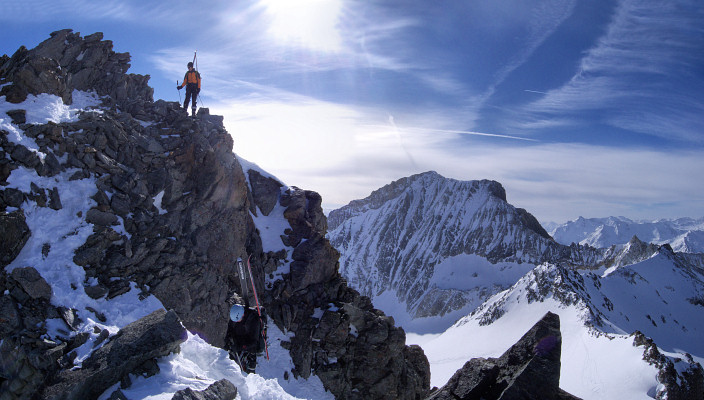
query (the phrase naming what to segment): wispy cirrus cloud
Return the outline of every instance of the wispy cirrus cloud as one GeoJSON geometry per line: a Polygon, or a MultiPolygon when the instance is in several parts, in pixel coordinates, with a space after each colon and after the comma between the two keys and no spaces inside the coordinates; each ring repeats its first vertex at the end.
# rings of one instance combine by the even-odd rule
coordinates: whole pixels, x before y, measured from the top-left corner
{"type": "Polygon", "coordinates": [[[58,0],[54,1],[40,0],[4,0],[0,5],[0,20],[20,21],[25,20],[31,20],[36,22],[55,19],[58,16],[72,16],[87,17],[95,19],[106,18],[125,19],[132,15],[130,11],[130,6],[118,1],[112,1],[94,2],[83,0],[58,0]]]}
{"type": "Polygon", "coordinates": [[[557,119],[564,127],[586,126],[596,121],[613,127],[660,137],[700,143],[704,142],[704,120],[700,117],[704,111],[704,76],[694,73],[704,65],[704,10],[697,1],[671,2],[623,0],[617,8],[607,31],[594,47],[587,52],[581,61],[579,71],[562,87],[548,92],[544,97],[521,108],[512,126],[519,128],[533,128],[536,122],[557,119]]]}
{"type": "Polygon", "coordinates": [[[206,20],[213,20],[212,15],[217,15],[218,10],[222,9],[222,3],[214,0],[201,0],[196,7],[191,1],[181,0],[175,0],[167,2],[147,2],[136,0],[105,0],[101,1],[79,0],[3,0],[0,4],[0,21],[37,23],[61,20],[68,24],[78,21],[101,21],[130,23],[136,26],[147,26],[165,28],[172,30],[179,30],[179,25],[190,23],[195,27],[204,25],[206,20]]]}

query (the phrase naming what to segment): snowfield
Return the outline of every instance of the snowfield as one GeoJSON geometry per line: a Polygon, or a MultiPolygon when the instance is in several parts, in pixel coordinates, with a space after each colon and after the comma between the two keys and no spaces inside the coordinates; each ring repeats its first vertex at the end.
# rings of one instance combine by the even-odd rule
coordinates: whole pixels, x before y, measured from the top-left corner
{"type": "MultiPolygon", "coordinates": [[[[632,333],[637,330],[654,339],[661,352],[672,359],[685,359],[685,351],[701,364],[704,360],[702,308],[687,301],[688,297],[702,292],[704,279],[700,271],[680,268],[666,255],[658,254],[650,259],[600,276],[590,272],[559,271],[555,266],[541,265],[523,277],[509,289],[493,296],[472,314],[461,319],[441,335],[430,337],[409,336],[409,343],[415,341],[422,346],[431,364],[431,386],[442,386],[468,360],[475,357],[499,357],[549,311],[560,315],[562,338],[562,363],[560,387],[570,393],[584,399],[652,399],[662,387],[657,380],[658,369],[643,360],[644,347],[635,347],[632,333]]],[[[683,362],[674,365],[682,369],[683,362]]]]}
{"type": "Polygon", "coordinates": [[[579,317],[580,310],[575,307],[566,307],[553,299],[530,304],[515,303],[506,310],[506,314],[490,325],[480,326],[478,319],[468,318],[462,320],[442,334],[422,346],[431,364],[431,386],[442,386],[467,360],[477,357],[498,357],[516,342],[528,330],[549,311],[560,315],[562,347],[560,387],[570,393],[584,399],[647,399],[654,394],[658,384],[656,379],[657,369],[642,361],[643,349],[633,346],[633,339],[626,335],[599,335],[587,328],[579,317]]]}

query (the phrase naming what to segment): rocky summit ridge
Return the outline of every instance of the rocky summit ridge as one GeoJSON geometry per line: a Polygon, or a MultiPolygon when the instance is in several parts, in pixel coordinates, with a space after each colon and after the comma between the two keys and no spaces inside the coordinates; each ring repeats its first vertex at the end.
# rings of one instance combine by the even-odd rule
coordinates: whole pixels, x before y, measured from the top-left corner
{"type": "Polygon", "coordinates": [[[148,376],[155,374],[155,359],[177,350],[186,330],[227,351],[227,325],[231,294],[242,292],[234,262],[250,259],[260,299],[276,327],[287,334],[281,345],[289,351],[293,366],[286,374],[305,379],[315,374],[336,398],[357,399],[382,398],[421,399],[429,389],[429,365],[420,347],[405,345],[405,332],[356,291],[348,287],[338,272],[338,253],[325,238],[327,225],[318,193],[288,187],[255,169],[245,169],[233,152],[233,140],[224,128],[222,119],[201,108],[196,119],[185,116],[178,103],[153,99],[147,76],[128,74],[130,54],[112,52],[112,44],[99,33],[83,37],[69,30],[61,30],[32,50],[21,48],[13,55],[0,58],[0,99],[4,99],[0,143],[0,294],[0,386],[3,398],[91,398],[118,383],[129,388],[129,374],[148,376]],[[60,120],[35,121],[28,103],[56,99],[59,109],[89,99],[90,106],[76,106],[60,120]],[[279,248],[263,250],[262,233],[254,223],[277,213],[287,228],[280,233],[279,248]],[[139,310],[116,310],[112,305],[132,295],[146,309],[156,304],[166,309],[142,317],[139,310]],[[64,234],[51,236],[41,233],[59,216],[76,225],[64,234]],[[126,360],[118,370],[104,358],[126,360]],[[34,218],[39,215],[48,215],[41,226],[34,218]],[[148,332],[165,332],[155,339],[148,332]],[[73,384],[90,380],[90,387],[73,384]],[[73,249],[67,257],[61,249],[73,249]],[[66,273],[56,273],[59,264],[66,273]]]}

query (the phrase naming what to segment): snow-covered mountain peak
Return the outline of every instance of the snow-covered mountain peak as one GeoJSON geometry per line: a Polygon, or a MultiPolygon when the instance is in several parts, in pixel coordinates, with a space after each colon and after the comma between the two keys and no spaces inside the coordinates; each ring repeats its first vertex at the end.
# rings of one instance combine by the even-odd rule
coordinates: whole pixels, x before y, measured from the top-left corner
{"type": "MultiPolygon", "coordinates": [[[[390,202],[403,196],[411,196],[416,197],[418,193],[427,196],[445,195],[447,202],[451,196],[454,201],[469,197],[481,191],[485,196],[492,196],[505,202],[506,198],[505,190],[499,182],[487,180],[475,181],[461,181],[444,177],[434,171],[426,172],[399,179],[384,186],[374,191],[366,198],[359,200],[354,200],[342,208],[332,211],[328,217],[329,230],[333,230],[345,220],[370,210],[377,210],[390,202]]],[[[425,203],[431,206],[435,204],[425,203]]],[[[426,211],[432,209],[426,207],[426,211]]]]}
{"type": "Polygon", "coordinates": [[[341,253],[341,271],[352,287],[373,298],[389,298],[391,302],[404,304],[405,310],[393,314],[397,321],[439,316],[446,319],[439,328],[480,304],[482,299],[513,282],[531,267],[525,263],[537,264],[546,260],[556,260],[570,254],[571,250],[554,242],[531,214],[506,202],[506,192],[499,182],[487,180],[462,181],[445,178],[433,171],[401,179],[383,187],[364,199],[355,201],[329,214],[330,241],[341,253]]]}

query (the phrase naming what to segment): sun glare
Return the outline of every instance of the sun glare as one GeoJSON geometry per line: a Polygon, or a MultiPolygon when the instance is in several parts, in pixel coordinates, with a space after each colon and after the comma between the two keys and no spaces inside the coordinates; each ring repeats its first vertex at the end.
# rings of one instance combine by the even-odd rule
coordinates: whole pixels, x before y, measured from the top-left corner
{"type": "Polygon", "coordinates": [[[338,51],[343,47],[338,27],[338,23],[342,6],[342,0],[260,0],[266,8],[271,20],[268,32],[275,40],[284,44],[304,47],[315,50],[333,52],[338,51]]]}

